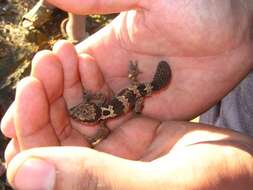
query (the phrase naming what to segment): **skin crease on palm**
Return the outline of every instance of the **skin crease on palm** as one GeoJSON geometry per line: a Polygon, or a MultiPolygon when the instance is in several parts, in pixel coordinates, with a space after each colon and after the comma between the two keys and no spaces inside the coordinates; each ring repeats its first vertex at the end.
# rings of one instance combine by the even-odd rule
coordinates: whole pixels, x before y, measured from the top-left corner
{"type": "MultiPolygon", "coordinates": [[[[69,163],[68,172],[72,171],[72,164],[81,164],[84,171],[89,171],[82,163],[85,158],[90,165],[92,159],[83,153],[94,155],[93,159],[101,156],[105,162],[99,162],[106,172],[100,175],[113,176],[116,168],[123,173],[132,169],[139,181],[133,180],[133,184],[146,185],[140,180],[150,179],[159,180],[152,173],[164,174],[170,182],[175,181],[169,185],[162,180],[158,182],[161,188],[165,186],[175,190],[178,179],[169,176],[175,176],[184,174],[192,170],[186,166],[184,172],[176,167],[185,163],[184,157],[188,157],[190,162],[194,163],[194,153],[198,154],[198,159],[205,160],[209,163],[211,153],[215,153],[219,164],[219,156],[225,158],[218,145],[228,147],[229,157],[235,157],[234,154],[241,155],[238,159],[251,161],[248,151],[236,144],[246,144],[252,146],[252,140],[233,132],[212,129],[208,126],[177,122],[160,122],[156,120],[185,120],[190,119],[203,112],[225,95],[251,71],[253,66],[251,30],[252,13],[250,1],[206,1],[202,0],[188,1],[132,1],[123,2],[111,1],[100,1],[101,5],[96,5],[96,1],[86,1],[86,5],[74,7],[78,0],[72,1],[51,0],[50,2],[64,9],[68,9],[80,14],[105,13],[124,11],[110,24],[77,46],[78,56],[72,46],[64,41],[56,44],[52,52],[44,51],[37,54],[33,60],[31,76],[21,81],[18,87],[15,101],[4,117],[1,126],[3,133],[12,139],[6,151],[6,157],[8,162],[21,150],[29,149],[34,147],[67,145],[88,147],[88,145],[82,134],[89,135],[94,134],[94,128],[83,126],[68,119],[65,104],[70,107],[81,101],[82,87],[95,91],[100,91],[110,94],[128,86],[127,71],[129,60],[138,60],[141,72],[140,81],[151,80],[157,63],[161,60],[168,60],[172,68],[172,80],[168,88],[146,99],[142,117],[132,119],[130,115],[108,122],[108,126],[113,130],[111,135],[97,146],[95,149],[120,157],[132,160],[154,161],[147,167],[146,163],[132,162],[128,160],[128,168],[123,163],[127,161],[116,157],[83,148],[81,156],[76,159],[76,163],[69,163]],[[152,170],[154,166],[162,166],[167,164],[173,169],[165,175],[163,171],[152,170]],[[106,170],[106,160],[118,166],[106,170]],[[179,155],[183,156],[175,165],[170,160],[179,155]],[[218,141],[214,144],[200,144],[207,140],[218,141]],[[184,147],[201,141],[201,143],[190,147],[184,147]],[[135,168],[142,168],[137,172],[135,168]],[[144,178],[139,177],[140,172],[144,178]]],[[[50,161],[59,164],[65,161],[65,166],[57,165],[59,170],[63,172],[62,178],[67,177],[66,171],[68,155],[75,155],[80,150],[76,147],[72,149],[65,148],[61,149],[53,148],[44,152],[39,149],[24,152],[10,163],[18,163],[31,155],[46,158],[51,154],[50,161]],[[64,156],[64,151],[74,152],[64,156]],[[58,152],[63,154],[56,155],[52,152],[58,152]]],[[[208,178],[204,181],[201,175],[197,176],[188,175],[191,177],[182,179],[191,181],[192,178],[198,181],[203,180],[202,189],[209,186],[208,178]]],[[[62,189],[73,185],[67,179],[56,183],[57,189],[62,189]]],[[[11,166],[7,174],[12,183],[15,168],[11,166]]],[[[241,166],[248,168],[242,164],[238,166],[228,167],[231,175],[241,166]]],[[[120,176],[118,183],[112,185],[115,190],[124,178],[120,176]]],[[[224,189],[238,189],[233,182],[232,187],[228,184],[224,189]]],[[[218,165],[209,173],[216,175],[215,170],[218,165]]],[[[137,185],[130,189],[138,189],[137,185]]],[[[108,186],[109,182],[105,181],[108,186]]]]}

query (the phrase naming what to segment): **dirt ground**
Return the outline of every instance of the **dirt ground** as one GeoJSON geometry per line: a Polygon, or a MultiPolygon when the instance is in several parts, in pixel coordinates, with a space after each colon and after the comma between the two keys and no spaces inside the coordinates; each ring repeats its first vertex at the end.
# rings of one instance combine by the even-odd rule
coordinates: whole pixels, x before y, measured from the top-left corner
{"type": "MultiPolygon", "coordinates": [[[[60,31],[60,25],[63,19],[67,17],[66,13],[58,9],[55,9],[50,20],[37,29],[30,30],[23,28],[21,24],[22,16],[30,10],[38,0],[0,0],[0,120],[14,99],[16,84],[20,79],[29,74],[30,71],[31,61],[35,53],[42,49],[50,49],[57,40],[64,38],[60,31]]],[[[104,16],[100,15],[88,15],[86,28],[90,35],[112,20],[116,15],[108,15],[104,16]]],[[[1,160],[4,160],[3,156],[5,147],[8,142],[7,138],[0,134],[0,156],[1,160]]],[[[0,190],[7,190],[11,188],[3,184],[5,176],[1,176],[0,183],[0,190]]]]}

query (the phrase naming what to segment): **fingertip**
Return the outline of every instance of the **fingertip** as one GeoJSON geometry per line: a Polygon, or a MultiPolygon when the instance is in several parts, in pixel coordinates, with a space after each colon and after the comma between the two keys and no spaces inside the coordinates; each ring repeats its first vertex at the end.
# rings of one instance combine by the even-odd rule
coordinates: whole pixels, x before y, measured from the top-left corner
{"type": "MultiPolygon", "coordinates": [[[[22,95],[28,93],[30,93],[30,88],[38,87],[42,88],[42,86],[39,80],[36,78],[32,76],[28,76],[26,77],[25,77],[17,83],[16,94],[17,99],[22,95]]],[[[16,105],[18,105],[18,99],[16,102],[16,105]]]]}
{"type": "Polygon", "coordinates": [[[119,12],[124,11],[138,7],[139,1],[135,0],[122,1],[114,0],[109,1],[103,0],[98,1],[90,0],[86,0],[84,4],[82,0],[63,1],[61,0],[49,0],[49,2],[60,8],[65,11],[74,13],[80,15],[94,14],[98,14],[100,13],[102,14],[119,12]]]}
{"type": "Polygon", "coordinates": [[[32,61],[32,67],[31,76],[35,77],[41,81],[46,91],[49,101],[52,102],[62,95],[63,89],[63,74],[62,67],[58,58],[54,53],[48,50],[45,50],[38,52],[35,56],[32,61]]]}
{"type": "Polygon", "coordinates": [[[42,189],[40,190],[49,189],[54,189],[56,176],[56,170],[55,165],[43,159],[35,157],[31,157],[26,159],[21,163],[19,162],[14,164],[18,165],[18,167],[13,167],[13,163],[12,166],[7,173],[7,176],[10,182],[15,189],[42,189]]]}
{"type": "Polygon", "coordinates": [[[66,40],[59,40],[54,44],[53,48],[53,52],[59,52],[60,49],[64,48],[71,49],[75,49],[75,46],[70,42],[66,40]]]}
{"type": "Polygon", "coordinates": [[[99,67],[96,62],[94,58],[87,54],[80,54],[79,57],[79,67],[82,84],[83,84],[84,88],[95,92],[97,91],[101,91],[101,90],[105,85],[104,78],[99,67]]]}
{"type": "Polygon", "coordinates": [[[78,57],[74,46],[70,43],[65,40],[60,40],[55,44],[53,48],[53,52],[57,55],[63,69],[63,85],[64,83],[63,90],[63,95],[67,105],[67,107],[70,107],[80,102],[82,98],[82,87],[79,75],[78,64],[78,57]]]}
{"type": "Polygon", "coordinates": [[[14,109],[14,105],[15,103],[13,102],[3,117],[0,123],[1,126],[1,130],[4,135],[9,138],[12,138],[16,136],[15,131],[14,123],[13,119],[14,109]]]}
{"type": "Polygon", "coordinates": [[[45,57],[53,55],[51,54],[53,53],[49,50],[40,50],[42,51],[38,51],[34,56],[32,60],[32,64],[35,64],[45,57]]]}
{"type": "Polygon", "coordinates": [[[77,53],[75,49],[74,45],[69,42],[65,40],[60,40],[55,44],[53,48],[53,52],[57,55],[59,59],[63,69],[64,79],[64,88],[70,88],[79,82],[78,62],[78,58],[77,53]]]}
{"type": "Polygon", "coordinates": [[[7,164],[12,160],[12,157],[13,159],[15,155],[20,151],[19,146],[17,139],[14,138],[10,140],[5,150],[4,155],[5,160],[7,164]]]}
{"type": "MultiPolygon", "coordinates": [[[[34,86],[36,86],[41,85],[38,79],[34,77],[30,76],[26,76],[28,77],[25,77],[17,83],[16,92],[15,97],[16,95],[16,99],[18,99],[20,96],[21,95],[25,92],[26,92],[26,89],[28,89],[34,86]]],[[[16,101],[16,106],[15,107],[19,104],[17,104],[19,101],[16,101]]],[[[30,92],[30,90],[27,91],[30,92]]]]}

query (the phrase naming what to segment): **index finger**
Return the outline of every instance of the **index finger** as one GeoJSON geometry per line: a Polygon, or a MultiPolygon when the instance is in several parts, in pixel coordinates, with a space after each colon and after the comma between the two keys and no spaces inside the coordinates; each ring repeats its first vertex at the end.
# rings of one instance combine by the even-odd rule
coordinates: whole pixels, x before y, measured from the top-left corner
{"type": "Polygon", "coordinates": [[[136,8],[139,7],[139,2],[141,1],[135,0],[126,0],[128,1],[113,0],[107,1],[109,0],[84,0],[86,1],[80,0],[49,0],[47,1],[58,7],[66,11],[71,12],[77,14],[84,15],[98,13],[106,14],[107,13],[114,13],[136,8]]]}

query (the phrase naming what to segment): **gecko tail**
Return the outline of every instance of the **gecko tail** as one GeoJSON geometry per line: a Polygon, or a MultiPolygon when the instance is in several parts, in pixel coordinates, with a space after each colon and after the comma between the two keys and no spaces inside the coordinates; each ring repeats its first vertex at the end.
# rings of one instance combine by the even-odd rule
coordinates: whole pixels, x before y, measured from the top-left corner
{"type": "Polygon", "coordinates": [[[156,91],[161,89],[165,87],[169,84],[171,77],[171,69],[168,63],[169,62],[164,61],[160,61],[158,65],[153,79],[151,83],[152,87],[153,85],[153,90],[156,91]]]}

